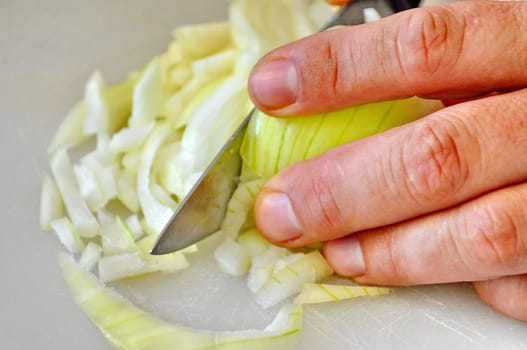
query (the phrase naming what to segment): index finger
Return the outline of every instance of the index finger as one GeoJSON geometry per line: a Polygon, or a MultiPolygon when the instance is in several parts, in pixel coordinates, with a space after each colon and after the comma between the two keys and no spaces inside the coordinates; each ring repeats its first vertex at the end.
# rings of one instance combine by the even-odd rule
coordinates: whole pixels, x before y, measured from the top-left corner
{"type": "Polygon", "coordinates": [[[353,105],[412,96],[447,98],[470,95],[474,93],[521,87],[527,85],[527,38],[524,34],[527,28],[527,2],[468,1],[441,6],[411,10],[368,24],[333,30],[312,36],[280,48],[268,54],[256,66],[249,81],[250,94],[258,108],[270,114],[282,116],[312,114],[336,110],[353,105]]]}

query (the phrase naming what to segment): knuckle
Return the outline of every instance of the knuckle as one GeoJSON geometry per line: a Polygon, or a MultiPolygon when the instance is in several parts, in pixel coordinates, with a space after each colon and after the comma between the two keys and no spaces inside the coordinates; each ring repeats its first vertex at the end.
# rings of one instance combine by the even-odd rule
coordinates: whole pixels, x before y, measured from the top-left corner
{"type": "Polygon", "coordinates": [[[317,71],[310,75],[311,86],[324,86],[324,91],[320,92],[325,94],[329,97],[338,96],[344,92],[349,92],[354,86],[353,77],[357,77],[357,72],[356,68],[360,63],[360,57],[355,56],[351,40],[345,40],[337,33],[327,32],[327,40],[323,42],[319,49],[322,50],[316,55],[323,59],[323,66],[318,66],[317,71]]]}
{"type": "Polygon", "coordinates": [[[496,273],[513,272],[527,255],[526,241],[522,239],[520,217],[510,206],[480,206],[469,219],[477,224],[473,231],[467,230],[464,251],[467,255],[472,257],[472,266],[477,272],[483,265],[489,271],[493,271],[496,273]]]}
{"type": "Polygon", "coordinates": [[[337,189],[334,184],[345,184],[344,179],[336,179],[340,173],[333,164],[328,161],[323,160],[317,162],[317,166],[311,174],[308,181],[308,186],[305,198],[306,211],[305,212],[304,221],[315,231],[311,233],[317,235],[331,233],[339,233],[339,229],[343,227],[345,222],[345,216],[341,207],[341,202],[338,197],[337,189]]]}
{"type": "Polygon", "coordinates": [[[326,52],[326,61],[331,68],[329,74],[325,77],[329,83],[329,88],[332,94],[332,95],[336,96],[341,89],[341,85],[344,80],[339,79],[340,73],[339,69],[341,64],[340,56],[338,48],[338,45],[331,41],[328,41],[325,48],[326,52]]]}
{"type": "Polygon", "coordinates": [[[405,255],[405,251],[400,252],[400,245],[398,244],[396,235],[388,234],[381,238],[384,242],[384,248],[386,260],[382,260],[384,264],[382,268],[383,270],[388,272],[391,280],[398,281],[399,284],[406,285],[411,284],[412,280],[411,269],[405,268],[407,259],[405,255]]]}
{"type": "Polygon", "coordinates": [[[469,165],[467,159],[460,153],[457,143],[460,133],[466,133],[454,123],[445,119],[439,120],[429,118],[416,124],[409,137],[405,140],[399,156],[401,160],[400,165],[402,174],[404,189],[418,204],[424,204],[456,193],[466,182],[469,175],[469,165]]]}
{"type": "Polygon", "coordinates": [[[446,7],[427,8],[409,12],[406,16],[401,17],[401,22],[395,33],[398,52],[398,59],[401,68],[407,78],[411,80],[420,79],[428,79],[441,71],[447,70],[454,66],[460,55],[463,47],[464,35],[466,28],[466,22],[463,14],[454,14],[446,7]]]}

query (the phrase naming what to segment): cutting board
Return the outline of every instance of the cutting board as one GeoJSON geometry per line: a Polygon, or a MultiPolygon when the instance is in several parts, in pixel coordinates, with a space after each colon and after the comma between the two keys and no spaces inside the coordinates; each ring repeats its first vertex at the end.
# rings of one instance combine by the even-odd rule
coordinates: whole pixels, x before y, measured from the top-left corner
{"type": "MultiPolygon", "coordinates": [[[[226,1],[211,0],[171,1],[111,0],[72,1],[60,0],[3,0],[0,4],[0,128],[1,182],[0,210],[3,225],[0,237],[1,276],[0,289],[0,349],[111,349],[100,333],[72,302],[56,263],[56,255],[63,249],[52,235],[38,229],[38,204],[41,178],[48,171],[45,148],[64,114],[72,104],[82,96],[85,81],[94,69],[99,69],[110,83],[122,80],[130,71],[138,69],[152,56],[164,50],[174,27],[186,23],[226,18],[226,1]]],[[[527,349],[527,324],[504,317],[484,305],[467,284],[402,288],[391,296],[361,299],[333,304],[306,307],[305,324],[299,350],[368,349],[527,349]]],[[[255,304],[242,279],[227,276],[217,270],[210,256],[210,249],[205,249],[199,254],[191,257],[192,268],[172,276],[153,276],[121,283],[114,286],[138,305],[166,319],[191,327],[229,330],[264,327],[278,310],[263,310],[255,304]]]]}

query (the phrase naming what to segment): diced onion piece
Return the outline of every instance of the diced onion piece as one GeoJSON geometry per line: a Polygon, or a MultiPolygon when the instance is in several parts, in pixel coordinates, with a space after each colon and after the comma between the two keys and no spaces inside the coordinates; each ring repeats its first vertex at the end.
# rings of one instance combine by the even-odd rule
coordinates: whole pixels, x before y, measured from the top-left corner
{"type": "Polygon", "coordinates": [[[50,226],[57,236],[60,241],[66,248],[70,252],[76,254],[81,252],[84,248],[84,244],[81,238],[80,238],[71,222],[68,218],[64,217],[50,222],[50,226]]]}
{"type": "Polygon", "coordinates": [[[138,240],[140,238],[144,235],[143,229],[142,228],[137,214],[132,214],[125,219],[124,222],[128,229],[134,240],[138,240]]]}
{"type": "Polygon", "coordinates": [[[156,235],[149,234],[137,241],[137,248],[141,251],[149,254],[154,245],[156,241],[157,237],[156,235]]]}
{"type": "Polygon", "coordinates": [[[105,100],[103,94],[106,85],[100,73],[95,71],[88,81],[85,88],[85,94],[84,98],[86,105],[87,112],[84,121],[84,133],[87,135],[93,135],[99,132],[103,132],[106,127],[106,122],[108,118],[108,112],[105,100]]]}
{"type": "Polygon", "coordinates": [[[181,45],[181,43],[175,40],[170,42],[168,49],[164,56],[166,63],[166,65],[171,66],[176,65],[181,63],[185,60],[183,55],[183,51],[181,45]]]}
{"type": "MultiPolygon", "coordinates": [[[[150,254],[150,252],[152,249],[159,235],[155,234],[148,234],[148,235],[144,237],[137,241],[137,246],[142,252],[150,254]]],[[[187,247],[176,252],[180,252],[185,254],[189,254],[198,252],[199,250],[198,246],[195,244],[187,247]]],[[[141,223],[141,226],[144,227],[144,223],[141,223]]],[[[166,255],[170,255],[170,253],[168,254],[164,254],[166,255]]]]}
{"type": "Polygon", "coordinates": [[[250,255],[244,247],[228,237],[215,249],[214,253],[215,259],[220,269],[226,273],[235,276],[242,276],[246,274],[250,267],[250,255]]]}
{"type": "Polygon", "coordinates": [[[207,79],[215,78],[224,76],[231,73],[236,59],[240,52],[236,49],[226,49],[228,50],[221,51],[217,53],[203,58],[195,61],[192,64],[192,70],[195,76],[200,76],[207,77],[207,79]]]}
{"type": "Polygon", "coordinates": [[[197,244],[193,244],[179,251],[185,254],[191,254],[196,253],[200,250],[199,249],[197,244]]]}
{"type": "Polygon", "coordinates": [[[136,249],[133,251],[104,257],[99,260],[99,276],[102,281],[106,282],[143,275],[148,273],[160,271],[161,272],[172,273],[189,267],[189,263],[183,253],[177,252],[159,256],[150,255],[149,252],[155,240],[155,236],[146,236],[137,242],[136,249]]]}
{"type": "Polygon", "coordinates": [[[78,262],[80,266],[88,271],[90,271],[95,267],[99,260],[102,254],[102,250],[101,246],[93,242],[89,242],[86,247],[83,251],[80,257],[78,262]]]}
{"type": "Polygon", "coordinates": [[[221,227],[222,231],[229,237],[235,239],[243,225],[250,216],[252,218],[251,214],[257,193],[263,185],[264,181],[262,180],[254,180],[252,181],[240,183],[234,192],[229,202],[226,215],[221,227]]]}
{"type": "Polygon", "coordinates": [[[137,213],[140,209],[140,205],[138,196],[137,191],[137,175],[131,173],[127,171],[122,172],[117,181],[117,197],[122,204],[126,207],[132,212],[137,213]]]}
{"type": "MultiPolygon", "coordinates": [[[[190,152],[180,149],[173,154],[171,158],[166,161],[159,174],[161,184],[171,193],[176,195],[179,198],[184,198],[187,193],[189,192],[188,179],[194,167],[194,157],[190,152]]],[[[191,188],[193,184],[189,186],[191,188]]]]}
{"type": "Polygon", "coordinates": [[[125,153],[121,161],[123,168],[128,172],[133,174],[137,174],[137,172],[140,166],[141,162],[141,152],[137,152],[135,151],[133,152],[125,153]]]}
{"type": "Polygon", "coordinates": [[[53,154],[56,151],[62,148],[67,149],[74,147],[86,141],[88,137],[83,133],[83,125],[86,114],[86,105],[83,99],[73,106],[59,126],[47,150],[49,154],[53,154]]]}
{"type": "Polygon", "coordinates": [[[190,80],[193,78],[193,73],[191,68],[189,64],[186,62],[176,66],[172,68],[168,71],[166,80],[167,80],[166,84],[172,89],[179,89],[190,80]]]}
{"type": "Polygon", "coordinates": [[[294,253],[285,256],[275,261],[274,267],[273,269],[273,273],[275,273],[285,268],[290,265],[296,261],[305,257],[305,253],[294,253]]]}
{"type": "Polygon", "coordinates": [[[263,287],[257,291],[255,295],[257,303],[263,307],[268,308],[275,305],[289,297],[301,291],[302,288],[305,283],[313,283],[332,274],[333,272],[329,265],[318,251],[314,251],[305,255],[279,270],[273,273],[271,277],[263,287]]]}
{"type": "Polygon", "coordinates": [[[156,271],[156,268],[143,260],[141,252],[137,251],[126,253],[108,256],[100,258],[98,266],[98,274],[101,281],[106,282],[127,278],[135,277],[156,271]]]}
{"type": "Polygon", "coordinates": [[[177,251],[172,253],[161,255],[151,255],[150,252],[157,238],[155,235],[148,235],[137,242],[137,246],[143,255],[143,260],[154,270],[168,273],[172,273],[189,267],[189,263],[182,251],[177,251]]]}
{"type": "Polygon", "coordinates": [[[178,204],[164,188],[155,183],[151,185],[151,192],[158,201],[162,204],[174,210],[178,207],[178,204]]]}
{"type": "Polygon", "coordinates": [[[85,156],[81,159],[81,163],[91,170],[95,177],[97,181],[98,186],[103,194],[105,202],[109,201],[117,196],[117,190],[115,168],[111,166],[107,166],[101,163],[97,158],[97,154],[93,152],[85,156]]]}
{"type": "Polygon", "coordinates": [[[89,238],[93,237],[98,233],[99,225],[97,221],[91,212],[79,191],[71,163],[67,153],[63,148],[56,152],[52,159],[50,164],[52,172],[65,204],[66,210],[73,224],[81,236],[89,238]]]}
{"type": "Polygon", "coordinates": [[[168,254],[160,255],[155,256],[150,254],[144,254],[143,258],[147,263],[152,270],[167,273],[172,273],[188,268],[190,265],[187,259],[183,253],[179,251],[168,254]]]}
{"type": "Polygon", "coordinates": [[[129,121],[129,125],[133,127],[145,125],[153,121],[159,115],[165,98],[165,93],[163,87],[161,68],[159,58],[155,58],[148,64],[140,78],[134,87],[133,98],[132,114],[129,121]]]}
{"type": "Polygon", "coordinates": [[[330,302],[365,296],[375,296],[388,294],[394,292],[393,288],[380,287],[360,286],[337,285],[331,284],[318,284],[308,283],[303,286],[301,293],[295,298],[294,302],[298,304],[306,304],[330,302]]]}
{"type": "Polygon", "coordinates": [[[253,292],[256,292],[262,288],[269,280],[273,274],[275,262],[290,253],[287,249],[271,245],[269,248],[260,254],[253,258],[247,281],[248,288],[253,292]]]}
{"type": "Polygon", "coordinates": [[[129,79],[121,83],[114,85],[108,87],[105,92],[105,99],[106,99],[109,112],[109,116],[107,132],[103,134],[112,134],[126,125],[132,109],[132,99],[134,87],[136,86],[136,78],[133,74],[129,79]]]}
{"type": "Polygon", "coordinates": [[[161,173],[163,172],[163,168],[167,166],[167,163],[172,162],[176,154],[180,151],[181,147],[180,141],[171,142],[170,140],[173,136],[177,138],[181,136],[174,134],[167,137],[165,142],[158,150],[153,162],[151,171],[157,182],[161,183],[161,173]]]}
{"type": "Polygon", "coordinates": [[[121,153],[133,151],[138,150],[142,146],[150,132],[154,126],[154,123],[149,123],[143,126],[130,127],[121,129],[119,132],[113,135],[109,144],[109,148],[112,152],[121,153]]]}
{"type": "Polygon", "coordinates": [[[43,180],[41,191],[40,202],[40,225],[41,229],[47,231],[51,230],[50,222],[57,219],[64,217],[64,213],[65,213],[63,201],[61,195],[57,186],[51,177],[46,175],[43,180]]]}
{"type": "Polygon", "coordinates": [[[103,165],[109,166],[117,163],[118,159],[118,153],[113,151],[110,147],[111,136],[104,133],[98,133],[96,137],[96,148],[93,153],[97,160],[103,165]]]}
{"type": "Polygon", "coordinates": [[[155,229],[147,223],[146,219],[143,217],[140,221],[141,226],[144,232],[148,235],[156,236],[157,237],[160,233],[161,232],[156,229],[155,229]]]}
{"type": "Polygon", "coordinates": [[[91,135],[100,133],[109,134],[113,133],[124,125],[130,112],[131,93],[134,81],[130,80],[118,85],[107,87],[100,73],[96,71],[86,84],[84,100],[86,104],[86,115],[84,121],[83,130],[86,135],[91,135]]]}
{"type": "Polygon", "coordinates": [[[153,247],[155,242],[157,239],[157,235],[148,235],[139,240],[137,243],[138,248],[143,254],[143,259],[153,266],[158,271],[170,273],[189,267],[189,263],[184,254],[194,253],[198,250],[197,246],[193,245],[179,251],[162,255],[151,255],[150,252],[153,247]]]}
{"type": "Polygon", "coordinates": [[[66,255],[60,255],[59,260],[64,278],[76,303],[83,312],[98,326],[101,331],[116,348],[124,350],[131,349],[163,350],[170,349],[188,350],[209,349],[236,350],[265,350],[269,349],[284,350],[293,350],[299,341],[302,324],[302,307],[298,305],[285,305],[279,312],[273,321],[263,330],[254,330],[227,332],[217,332],[187,328],[161,320],[134,306],[122,296],[102,283],[93,275],[74,262],[72,258],[66,255]]]}
{"type": "Polygon", "coordinates": [[[237,237],[237,242],[245,248],[249,254],[251,258],[253,258],[263,253],[271,245],[262,235],[255,227],[244,232],[237,237]]]}
{"type": "Polygon", "coordinates": [[[179,198],[184,198],[186,194],[185,187],[183,177],[176,163],[172,161],[168,161],[162,169],[160,175],[160,184],[170,193],[175,195],[179,198]]]}
{"type": "Polygon", "coordinates": [[[82,164],[74,164],[74,171],[77,182],[79,185],[79,190],[86,202],[92,212],[95,212],[99,210],[99,208],[103,207],[107,201],[105,197],[99,187],[97,181],[93,172],[86,166],[82,164]]]}
{"type": "Polygon", "coordinates": [[[101,227],[101,231],[102,247],[105,255],[111,255],[137,251],[134,239],[122,221],[118,216],[114,216],[108,213],[104,210],[99,210],[97,214],[101,227]]]}
{"type": "Polygon", "coordinates": [[[150,187],[150,178],[151,168],[155,156],[160,146],[166,137],[169,131],[165,124],[161,124],[153,130],[144,147],[141,158],[141,164],[138,172],[137,185],[137,191],[140,205],[146,222],[149,228],[158,233],[161,232],[166,224],[171,218],[173,214],[173,209],[159,202],[151,192],[150,187]]]}
{"type": "Polygon", "coordinates": [[[173,35],[176,40],[179,44],[181,48],[183,57],[186,59],[194,59],[207,56],[220,50],[227,46],[230,41],[230,27],[228,22],[209,22],[211,23],[198,24],[182,26],[174,30],[173,35]]]}

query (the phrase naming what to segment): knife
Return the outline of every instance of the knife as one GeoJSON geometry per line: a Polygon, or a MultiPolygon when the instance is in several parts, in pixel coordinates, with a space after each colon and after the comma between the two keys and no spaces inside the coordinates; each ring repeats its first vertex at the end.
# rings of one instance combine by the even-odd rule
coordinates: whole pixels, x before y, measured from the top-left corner
{"type": "MultiPolygon", "coordinates": [[[[180,204],[167,224],[162,231],[152,249],[150,254],[159,255],[170,253],[187,247],[200,241],[217,231],[220,227],[226,214],[228,203],[237,185],[237,179],[240,175],[242,162],[240,154],[240,148],[248,125],[255,110],[253,109],[234,132],[216,155],[190,191],[180,204]]],[[[319,31],[323,31],[333,26],[361,24],[365,22],[365,9],[372,8],[382,17],[418,6],[420,1],[412,0],[355,0],[342,7],[319,31]]]]}

